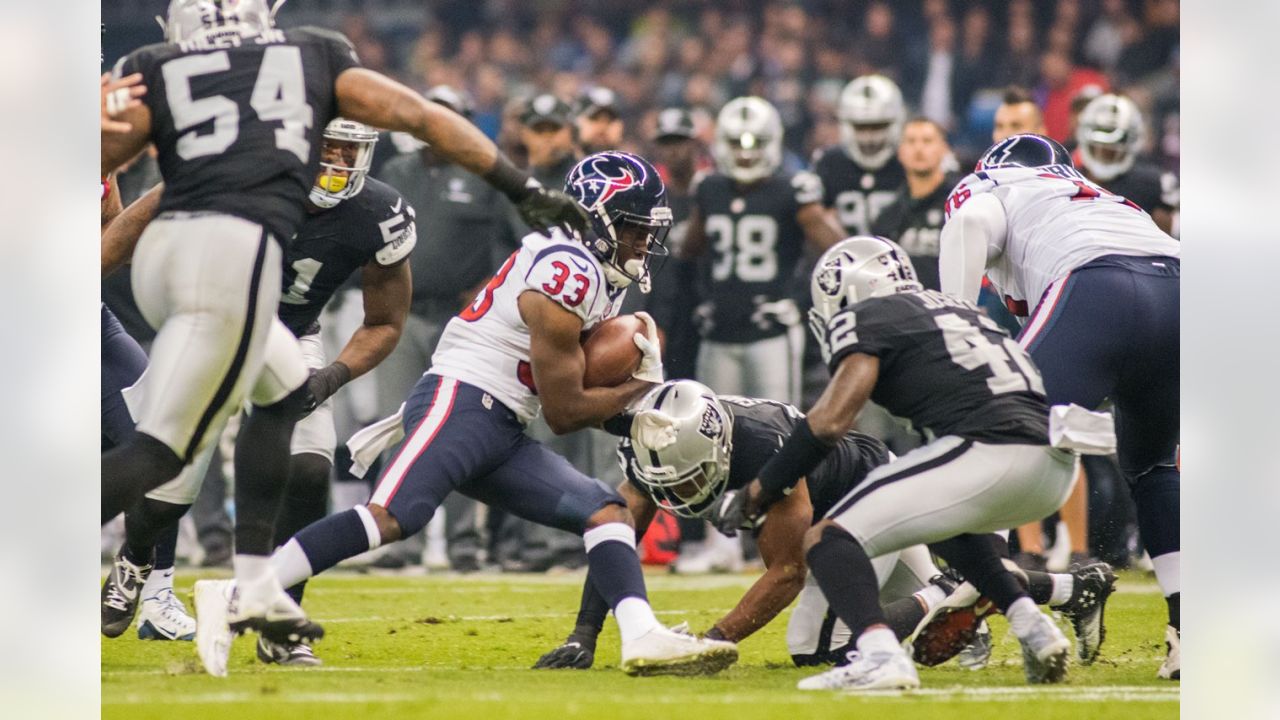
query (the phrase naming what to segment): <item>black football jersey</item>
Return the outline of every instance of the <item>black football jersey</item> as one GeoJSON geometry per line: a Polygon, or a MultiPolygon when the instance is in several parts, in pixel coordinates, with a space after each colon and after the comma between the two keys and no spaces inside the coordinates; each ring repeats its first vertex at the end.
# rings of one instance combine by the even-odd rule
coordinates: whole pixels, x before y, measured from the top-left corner
{"type": "Polygon", "coordinates": [[[1127,172],[1105,183],[1098,183],[1111,192],[1132,202],[1148,213],[1159,208],[1172,211],[1178,208],[1180,189],[1178,178],[1174,173],[1162,170],[1153,164],[1138,162],[1127,172]]]}
{"type": "Polygon", "coordinates": [[[296,235],[288,243],[284,258],[283,293],[278,314],[287,327],[298,337],[318,331],[317,319],[328,301],[350,276],[371,261],[389,267],[405,261],[416,244],[415,213],[396,189],[373,178],[367,178],[363,191],[331,208],[310,214],[296,235]]]}
{"type": "Polygon", "coordinates": [[[927,289],[940,290],[939,266],[938,261],[941,229],[944,221],[944,207],[950,191],[962,179],[957,175],[947,175],[932,193],[920,198],[912,198],[905,183],[896,195],[894,201],[884,208],[872,223],[873,234],[885,237],[898,243],[909,255],[921,284],[927,289]]]}
{"type": "MultiPolygon", "coordinates": [[[[719,394],[719,399],[733,419],[731,460],[727,489],[741,489],[757,477],[764,466],[782,446],[804,415],[794,406],[777,401],[719,394]]],[[[819,519],[855,486],[862,482],[871,470],[889,461],[889,452],[884,443],[869,435],[851,431],[806,479],[815,521],[819,519]]],[[[647,494],[646,486],[636,479],[633,463],[635,457],[630,438],[623,438],[619,444],[618,453],[627,479],[640,491],[647,494]]]]}
{"type": "Polygon", "coordinates": [[[971,303],[932,290],[866,299],[831,316],[825,335],[831,373],[848,354],[861,353],[879,357],[879,376],[870,398],[896,416],[910,420],[917,430],[937,436],[952,435],[992,444],[1048,444],[1048,410],[1041,375],[1028,356],[1007,333],[971,303]]]}
{"type": "Polygon", "coordinates": [[[872,225],[882,210],[894,200],[897,192],[905,183],[905,171],[895,156],[877,170],[866,170],[850,157],[841,146],[833,146],[816,152],[812,161],[813,172],[819,176],[824,189],[823,206],[835,209],[837,219],[847,235],[867,235],[872,233],[872,225]]]}
{"type": "Polygon", "coordinates": [[[817,177],[810,172],[783,173],[744,187],[723,174],[706,175],[695,189],[695,203],[702,215],[709,249],[699,262],[699,296],[704,301],[699,313],[703,337],[721,342],[750,342],[783,334],[787,328],[769,304],[791,298],[796,267],[804,253],[805,236],[796,216],[802,206],[821,201],[822,187],[817,177]]]}
{"type": "Polygon", "coordinates": [[[117,74],[142,73],[148,92],[143,98],[151,113],[151,138],[157,149],[161,173],[166,185],[158,211],[212,211],[237,216],[263,225],[281,241],[292,236],[304,220],[304,201],[314,179],[324,127],[338,113],[333,84],[340,73],[359,64],[351,45],[342,35],[313,27],[283,31],[271,30],[249,40],[231,37],[214,44],[166,43],[149,45],[131,53],[117,65],[117,74]]]}

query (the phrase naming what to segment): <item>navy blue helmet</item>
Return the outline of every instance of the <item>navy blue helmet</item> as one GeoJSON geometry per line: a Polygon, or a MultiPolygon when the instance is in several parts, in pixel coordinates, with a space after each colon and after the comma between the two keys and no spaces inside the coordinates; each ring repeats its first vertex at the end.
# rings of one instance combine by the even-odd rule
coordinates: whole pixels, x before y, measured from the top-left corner
{"type": "Polygon", "coordinates": [[[590,231],[584,242],[603,264],[609,281],[616,286],[623,287],[638,282],[643,292],[648,292],[650,258],[667,254],[665,239],[674,219],[668,206],[664,184],[655,168],[641,157],[626,152],[606,151],[587,156],[569,172],[564,191],[576,199],[586,210],[591,221],[590,231]],[[628,235],[625,248],[619,251],[624,232],[628,235]]]}
{"type": "Polygon", "coordinates": [[[1010,167],[1035,168],[1056,165],[1074,166],[1070,153],[1058,142],[1042,135],[1026,133],[1011,136],[996,143],[985,152],[977,164],[975,171],[980,171],[1010,167]]]}

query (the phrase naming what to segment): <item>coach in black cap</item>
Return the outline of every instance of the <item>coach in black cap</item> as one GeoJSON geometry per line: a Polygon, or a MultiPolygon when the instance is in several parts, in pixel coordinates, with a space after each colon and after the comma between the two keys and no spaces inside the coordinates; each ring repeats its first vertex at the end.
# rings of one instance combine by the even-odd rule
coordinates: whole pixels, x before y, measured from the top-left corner
{"type": "Polygon", "coordinates": [[[579,140],[585,154],[619,149],[623,138],[625,129],[619,107],[617,94],[609,88],[596,86],[583,93],[579,99],[576,121],[579,140]]]}

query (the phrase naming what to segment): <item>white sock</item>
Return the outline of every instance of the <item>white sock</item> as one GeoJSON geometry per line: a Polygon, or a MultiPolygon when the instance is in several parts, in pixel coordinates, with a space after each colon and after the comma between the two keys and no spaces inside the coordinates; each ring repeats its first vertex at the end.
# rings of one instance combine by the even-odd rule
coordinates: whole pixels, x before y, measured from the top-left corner
{"type": "Polygon", "coordinates": [[[1052,583],[1052,590],[1051,597],[1048,604],[1051,607],[1056,607],[1064,604],[1070,600],[1074,589],[1074,577],[1069,574],[1052,573],[1050,576],[1052,583]]]}
{"type": "Polygon", "coordinates": [[[1015,601],[1005,614],[1011,628],[1015,635],[1020,638],[1025,638],[1031,633],[1042,614],[1034,602],[1028,597],[1023,597],[1015,601]]]}
{"type": "Polygon", "coordinates": [[[627,643],[636,640],[660,625],[649,604],[646,600],[636,597],[626,597],[614,609],[614,614],[617,621],[622,642],[627,643]]]}
{"type": "Polygon", "coordinates": [[[153,597],[167,590],[172,590],[174,573],[174,568],[170,567],[163,570],[153,570],[150,574],[141,591],[141,597],[145,599],[153,597]]]}
{"type": "Polygon", "coordinates": [[[923,604],[926,614],[944,600],[946,599],[947,595],[943,589],[936,585],[930,584],[913,594],[923,604]]]}
{"type": "Polygon", "coordinates": [[[866,654],[877,652],[900,652],[901,648],[895,635],[890,629],[881,627],[865,631],[857,640],[856,644],[859,652],[866,654]]]}
{"type": "Polygon", "coordinates": [[[270,559],[271,568],[279,580],[282,586],[288,588],[312,576],[312,568],[306,555],[296,538],[291,538],[286,544],[277,549],[270,559]]]}
{"type": "Polygon", "coordinates": [[[1180,591],[1180,551],[1175,551],[1151,558],[1158,583],[1165,598],[1180,591]]]}
{"type": "Polygon", "coordinates": [[[260,584],[270,577],[272,570],[269,556],[237,554],[233,556],[233,567],[238,586],[243,587],[260,584]]]}

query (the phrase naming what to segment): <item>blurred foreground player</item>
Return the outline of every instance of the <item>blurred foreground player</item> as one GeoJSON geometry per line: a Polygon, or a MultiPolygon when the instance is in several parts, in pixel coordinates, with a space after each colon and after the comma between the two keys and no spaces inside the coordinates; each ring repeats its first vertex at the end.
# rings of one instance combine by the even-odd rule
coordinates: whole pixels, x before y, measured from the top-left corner
{"type": "Polygon", "coordinates": [[[1161,678],[1180,679],[1179,473],[1176,457],[1179,440],[1179,361],[1180,245],[1135,204],[1092,183],[1074,168],[1068,152],[1055,141],[1037,134],[1015,135],[993,145],[949,197],[940,258],[943,290],[967,300],[975,299],[984,273],[1012,305],[1029,315],[1018,343],[1042,370],[1047,397],[1052,405],[1071,403],[1093,410],[1109,397],[1116,408],[1118,453],[1121,470],[1133,491],[1142,541],[1149,553],[1168,605],[1167,660],[1158,672],[1161,678]]]}
{"type": "MultiPolygon", "coordinates": [[[[276,582],[267,560],[273,545],[274,523],[289,474],[288,446],[295,421],[313,403],[298,340],[274,316],[280,298],[281,242],[300,226],[324,127],[337,115],[414,135],[505,191],[536,228],[567,222],[583,226],[582,210],[562,193],[547,190],[510,165],[487,138],[460,117],[379,74],[360,68],[351,46],[341,35],[313,29],[278,30],[263,0],[171,0],[165,25],[166,42],[137,49],[116,65],[117,78],[139,71],[148,90],[143,103],[120,114],[117,119],[130,125],[129,133],[102,133],[100,159],[104,173],[120,166],[150,142],[155,144],[165,185],[157,216],[138,243],[132,276],[140,310],[158,332],[152,350],[147,393],[137,412],[137,433],[124,445],[102,455],[103,523],[176,475],[198,455],[247,396],[256,408],[239,434],[237,453],[236,599],[224,609],[234,630],[257,629],[273,640],[296,640],[323,634],[276,582]]],[[[206,665],[213,674],[225,674],[225,667],[206,665]]]]}
{"type": "Polygon", "coordinates": [[[423,528],[446,497],[456,491],[527,520],[583,535],[594,585],[618,619],[622,642],[622,668],[630,674],[683,674],[716,672],[737,660],[736,645],[674,633],[659,624],[649,605],[635,545],[635,530],[624,499],[613,489],[583,474],[524,431],[541,409],[551,430],[559,434],[597,425],[619,413],[662,377],[660,349],[652,320],[647,334],[635,333],[634,341],[644,356],[633,376],[617,387],[584,388],[585,361],[579,335],[615,315],[629,285],[646,286],[650,258],[665,251],[663,243],[672,222],[662,182],[649,162],[631,154],[607,152],[586,157],[571,171],[566,186],[592,217],[592,232],[581,242],[556,233],[549,239],[530,233],[468,307],[448,324],[430,368],[410,394],[403,411],[404,440],[383,473],[369,503],[329,517],[302,530],[272,558],[281,582],[289,586],[366,550],[410,536],[423,528]]]}
{"type": "Polygon", "coordinates": [[[801,478],[818,466],[851,428],[858,411],[871,398],[937,439],[873,471],[805,534],[806,561],[833,610],[848,626],[857,643],[849,664],[801,681],[800,689],[868,690],[919,687],[918,672],[888,627],[870,558],[925,542],[1002,611],[1023,648],[1024,670],[1029,683],[1060,682],[1065,678],[1069,642],[1003,565],[989,533],[1048,515],[1061,505],[1073,484],[1075,464],[1071,454],[1049,447],[1048,411],[1039,374],[1020,348],[993,322],[970,303],[922,289],[904,250],[883,238],[855,236],[830,249],[819,262],[812,279],[812,328],[831,367],[832,380],[806,419],[798,423],[783,446],[745,489],[721,501],[718,525],[725,533],[756,525],[769,508],[786,499],[801,478]]]}

